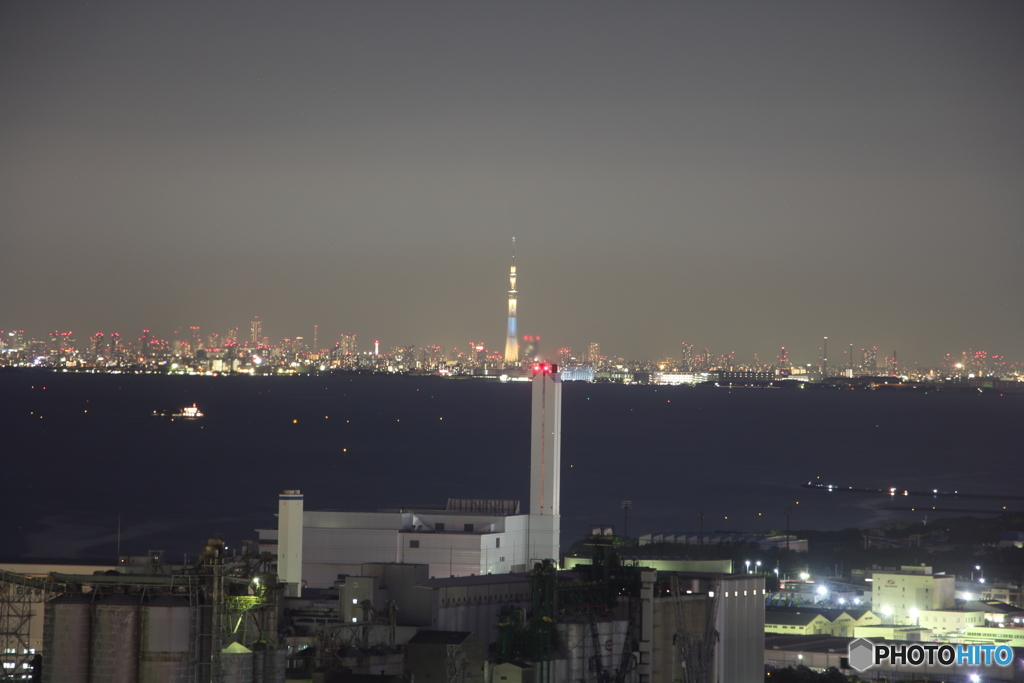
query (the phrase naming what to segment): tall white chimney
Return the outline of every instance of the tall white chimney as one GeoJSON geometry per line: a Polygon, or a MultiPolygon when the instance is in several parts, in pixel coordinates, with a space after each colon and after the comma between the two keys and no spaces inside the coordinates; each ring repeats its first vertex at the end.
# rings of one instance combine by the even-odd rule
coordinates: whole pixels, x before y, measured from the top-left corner
{"type": "Polygon", "coordinates": [[[559,560],[560,522],[560,467],[562,382],[556,366],[548,363],[536,363],[533,367],[530,490],[530,563],[545,559],[559,560]]]}
{"type": "Polygon", "coordinates": [[[285,490],[279,497],[278,532],[278,576],[280,581],[287,584],[285,597],[301,597],[302,581],[303,533],[303,496],[299,490],[285,490]]]}

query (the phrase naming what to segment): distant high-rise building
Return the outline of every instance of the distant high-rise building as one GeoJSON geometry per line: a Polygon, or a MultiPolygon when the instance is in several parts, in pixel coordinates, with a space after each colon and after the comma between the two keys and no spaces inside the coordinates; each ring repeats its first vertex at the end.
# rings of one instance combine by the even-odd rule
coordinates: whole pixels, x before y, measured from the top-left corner
{"type": "Polygon", "coordinates": [[[681,358],[681,370],[694,370],[694,362],[693,351],[694,345],[682,341],[681,358]]]}
{"type": "Polygon", "coordinates": [[[426,368],[436,368],[443,364],[444,360],[444,348],[438,345],[429,345],[421,349],[420,356],[420,366],[426,368]]]}
{"type": "Polygon", "coordinates": [[[523,335],[523,351],[521,355],[523,361],[532,361],[541,360],[539,347],[540,341],[540,336],[523,335]]]}
{"type": "Polygon", "coordinates": [[[780,370],[784,370],[789,369],[790,365],[789,364],[788,351],[786,347],[782,345],[778,358],[778,365],[780,370]]]}
{"type": "Polygon", "coordinates": [[[24,330],[13,330],[6,333],[6,340],[4,345],[9,349],[19,351],[23,349],[25,345],[24,338],[24,330]]]}
{"type": "Polygon", "coordinates": [[[262,335],[262,324],[258,317],[255,317],[251,322],[251,342],[257,345],[260,343],[262,335]]]}
{"type": "Polygon", "coordinates": [[[862,349],[862,360],[861,369],[866,372],[873,373],[877,370],[877,354],[878,348],[875,346],[870,349],[862,349]]]}
{"type": "Polygon", "coordinates": [[[91,337],[91,351],[94,359],[103,356],[105,352],[105,337],[102,332],[98,332],[91,337]]]}
{"type": "Polygon", "coordinates": [[[597,342],[591,342],[588,347],[588,351],[587,360],[592,366],[596,366],[601,361],[601,353],[600,344],[597,342]]]}
{"type": "Polygon", "coordinates": [[[354,334],[349,334],[343,333],[340,335],[339,350],[340,355],[345,356],[351,356],[356,354],[357,350],[357,336],[354,334]]]}
{"type": "Polygon", "coordinates": [[[519,363],[519,354],[517,330],[517,308],[516,267],[514,261],[515,238],[513,236],[513,253],[512,258],[513,262],[510,271],[510,288],[508,294],[508,323],[506,344],[504,358],[504,362],[506,366],[513,366],[519,363]]]}
{"type": "Polygon", "coordinates": [[[190,332],[190,342],[191,353],[194,355],[202,346],[202,342],[200,328],[199,326],[192,326],[189,328],[190,332]]]}
{"type": "Polygon", "coordinates": [[[483,365],[486,361],[486,354],[487,354],[484,342],[480,341],[475,342],[470,340],[469,344],[470,350],[470,358],[471,362],[477,365],[483,365]]]}
{"type": "Polygon", "coordinates": [[[564,366],[568,366],[572,364],[574,360],[572,348],[568,347],[563,347],[558,350],[559,365],[564,366]]]}

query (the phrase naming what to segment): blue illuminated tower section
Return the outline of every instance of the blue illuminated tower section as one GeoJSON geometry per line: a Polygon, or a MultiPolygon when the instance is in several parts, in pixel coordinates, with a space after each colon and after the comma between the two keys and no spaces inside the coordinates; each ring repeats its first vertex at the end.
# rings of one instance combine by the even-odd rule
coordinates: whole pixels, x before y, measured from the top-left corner
{"type": "Polygon", "coordinates": [[[560,525],[560,462],[562,383],[556,366],[549,363],[537,363],[533,365],[529,521],[529,561],[533,562],[548,559],[559,561],[560,525]]]}
{"type": "Polygon", "coordinates": [[[513,246],[512,263],[510,273],[510,289],[508,293],[508,323],[507,338],[504,356],[505,367],[518,365],[519,359],[519,351],[516,320],[517,310],[516,269],[514,262],[515,239],[513,236],[513,246]]]}

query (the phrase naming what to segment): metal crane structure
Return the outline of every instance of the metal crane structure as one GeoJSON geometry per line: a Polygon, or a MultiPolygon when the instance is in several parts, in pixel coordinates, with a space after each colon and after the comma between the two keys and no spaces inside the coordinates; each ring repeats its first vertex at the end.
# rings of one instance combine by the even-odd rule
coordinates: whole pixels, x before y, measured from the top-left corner
{"type": "Polygon", "coordinates": [[[331,619],[318,624],[314,640],[319,666],[330,669],[343,666],[341,654],[354,648],[364,652],[381,645],[385,645],[393,651],[396,645],[396,625],[398,609],[394,601],[389,601],[386,609],[378,610],[373,607],[371,600],[362,600],[359,605],[362,611],[362,619],[349,623],[331,619]]]}
{"type": "Polygon", "coordinates": [[[674,605],[676,632],[673,638],[673,643],[676,649],[676,672],[673,678],[674,683],[710,683],[716,645],[718,641],[717,618],[719,586],[717,582],[704,600],[704,616],[698,628],[687,628],[683,606],[682,591],[676,576],[671,576],[670,581],[670,588],[674,605]]]}
{"type": "Polygon", "coordinates": [[[625,683],[635,668],[633,641],[640,624],[641,567],[623,564],[611,546],[602,541],[595,541],[593,564],[562,576],[556,574],[554,565],[549,561],[536,564],[531,574],[533,601],[531,612],[527,615],[523,610],[510,606],[503,609],[500,616],[498,662],[533,662],[535,683],[552,683],[555,679],[552,657],[560,650],[564,656],[564,643],[558,643],[556,624],[575,625],[580,638],[589,643],[590,652],[584,668],[588,681],[595,683],[625,683]],[[603,659],[603,653],[610,650],[610,645],[602,647],[597,621],[623,616],[623,610],[628,620],[621,655],[613,667],[607,667],[603,659]]]}
{"type": "Polygon", "coordinates": [[[44,603],[64,590],[62,586],[50,578],[42,580],[32,578],[0,569],[0,681],[32,680],[33,670],[38,666],[34,649],[31,645],[29,627],[31,618],[42,609],[44,603]]]}

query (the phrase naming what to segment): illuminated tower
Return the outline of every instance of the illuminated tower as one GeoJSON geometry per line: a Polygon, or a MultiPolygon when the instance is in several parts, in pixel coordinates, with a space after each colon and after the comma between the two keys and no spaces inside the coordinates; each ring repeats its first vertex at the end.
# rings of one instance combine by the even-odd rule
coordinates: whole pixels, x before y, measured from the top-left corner
{"type": "Polygon", "coordinates": [[[251,321],[251,342],[255,345],[259,345],[261,338],[262,324],[258,317],[255,317],[253,321],[251,321]]]}
{"type": "Polygon", "coordinates": [[[537,363],[533,365],[529,522],[529,562],[547,559],[559,560],[560,524],[560,463],[562,382],[556,366],[548,363],[537,363]]]}
{"type": "Polygon", "coordinates": [[[509,279],[510,279],[510,286],[508,302],[508,321],[507,338],[504,359],[506,366],[513,366],[519,363],[519,353],[517,331],[517,323],[516,319],[517,313],[516,268],[514,264],[514,257],[515,239],[513,236],[513,249],[512,262],[509,279]]]}

